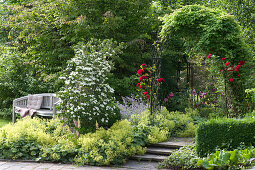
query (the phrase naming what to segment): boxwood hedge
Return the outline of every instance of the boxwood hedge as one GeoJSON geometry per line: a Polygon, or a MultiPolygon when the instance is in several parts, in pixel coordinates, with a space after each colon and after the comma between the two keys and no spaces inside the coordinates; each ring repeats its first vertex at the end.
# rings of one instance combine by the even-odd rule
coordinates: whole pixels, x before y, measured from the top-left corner
{"type": "Polygon", "coordinates": [[[214,152],[217,148],[230,150],[231,149],[236,149],[241,146],[239,145],[251,146],[249,145],[255,146],[255,120],[250,118],[251,119],[229,119],[223,118],[225,119],[216,119],[201,123],[198,127],[196,135],[196,146],[198,154],[201,157],[207,156],[207,154],[214,152]]]}

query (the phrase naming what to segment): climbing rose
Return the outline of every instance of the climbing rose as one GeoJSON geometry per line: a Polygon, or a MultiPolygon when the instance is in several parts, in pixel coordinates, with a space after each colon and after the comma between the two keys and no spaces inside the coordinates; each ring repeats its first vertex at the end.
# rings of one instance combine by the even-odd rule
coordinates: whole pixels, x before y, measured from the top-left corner
{"type": "Polygon", "coordinates": [[[213,92],[217,91],[217,89],[212,89],[212,93],[213,92]]]}
{"type": "Polygon", "coordinates": [[[222,70],[221,68],[220,72],[224,72],[223,68],[222,70]]]}
{"type": "Polygon", "coordinates": [[[144,91],[144,95],[148,95],[148,94],[147,90],[145,93],[144,91]]]}
{"type": "Polygon", "coordinates": [[[160,78],[155,81],[159,82],[165,82],[165,79],[164,78],[160,78]]]}
{"type": "Polygon", "coordinates": [[[230,65],[230,62],[228,62],[225,64],[226,66],[230,65]]]}
{"type": "Polygon", "coordinates": [[[235,80],[232,78],[230,78],[229,81],[232,82],[235,80]]]}
{"type": "Polygon", "coordinates": [[[148,77],[146,76],[141,76],[140,79],[141,82],[143,79],[148,79],[148,77]]]}
{"type": "Polygon", "coordinates": [[[213,54],[209,54],[208,57],[210,59],[212,55],[213,54]]]}
{"type": "Polygon", "coordinates": [[[148,98],[151,96],[147,95],[145,96],[148,98]]]}
{"type": "Polygon", "coordinates": [[[240,61],[240,64],[243,65],[245,64],[245,61],[240,61]]]}
{"type": "Polygon", "coordinates": [[[169,98],[172,98],[173,97],[173,93],[171,93],[170,95],[169,93],[169,98]]]}
{"type": "Polygon", "coordinates": [[[135,86],[140,87],[141,83],[137,83],[137,85],[135,86]]]}
{"type": "Polygon", "coordinates": [[[165,98],[164,101],[167,102],[168,100],[168,98],[165,98]]]}
{"type": "Polygon", "coordinates": [[[238,74],[238,77],[240,77],[240,74],[238,74]]]}
{"type": "Polygon", "coordinates": [[[142,69],[140,69],[136,72],[140,75],[144,73],[144,70],[142,69]]]}
{"type": "Polygon", "coordinates": [[[140,65],[144,68],[145,67],[147,67],[147,65],[145,64],[140,65]]]}
{"type": "Polygon", "coordinates": [[[222,58],[223,61],[227,59],[226,58],[222,58]]]}

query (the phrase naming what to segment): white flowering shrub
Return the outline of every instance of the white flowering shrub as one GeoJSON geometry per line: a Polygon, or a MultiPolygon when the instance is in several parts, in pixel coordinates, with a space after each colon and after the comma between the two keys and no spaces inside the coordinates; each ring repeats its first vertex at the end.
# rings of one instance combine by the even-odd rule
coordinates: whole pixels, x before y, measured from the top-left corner
{"type": "Polygon", "coordinates": [[[106,40],[102,41],[93,39],[85,45],[84,44],[80,44],[75,47],[75,57],[70,60],[68,64],[67,68],[62,78],[65,80],[65,88],[57,94],[61,100],[60,108],[70,125],[74,125],[75,121],[81,123],[78,123],[80,127],[78,130],[83,133],[88,132],[94,131],[97,125],[99,126],[108,127],[112,125],[116,120],[120,119],[120,113],[119,109],[114,102],[115,100],[113,96],[115,91],[106,83],[108,74],[110,74],[111,68],[111,63],[107,59],[115,56],[120,50],[116,43],[110,40],[106,40]]]}

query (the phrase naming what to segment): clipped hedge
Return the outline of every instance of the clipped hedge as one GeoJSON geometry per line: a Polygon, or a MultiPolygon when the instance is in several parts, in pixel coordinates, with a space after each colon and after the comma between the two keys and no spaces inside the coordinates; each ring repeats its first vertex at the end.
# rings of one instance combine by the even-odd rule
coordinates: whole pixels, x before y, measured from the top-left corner
{"type": "Polygon", "coordinates": [[[210,153],[215,152],[216,149],[225,149],[229,150],[236,149],[241,145],[250,146],[250,145],[255,146],[255,120],[253,119],[229,119],[223,118],[225,119],[218,119],[210,120],[206,122],[200,124],[198,127],[196,135],[196,144],[197,152],[200,157],[203,157],[210,153]]]}

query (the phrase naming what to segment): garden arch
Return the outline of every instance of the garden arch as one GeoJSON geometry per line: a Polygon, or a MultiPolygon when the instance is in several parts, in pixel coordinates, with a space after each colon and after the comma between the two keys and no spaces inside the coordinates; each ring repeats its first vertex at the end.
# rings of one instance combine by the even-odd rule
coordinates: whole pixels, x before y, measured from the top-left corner
{"type": "Polygon", "coordinates": [[[217,75],[221,75],[225,81],[225,88],[227,84],[227,91],[228,105],[232,108],[231,116],[239,116],[239,113],[245,113],[245,95],[243,83],[246,77],[244,62],[248,60],[249,54],[248,49],[241,35],[241,29],[239,25],[235,20],[233,16],[221,11],[198,5],[189,5],[183,7],[168,15],[166,15],[162,18],[163,24],[160,36],[162,41],[167,41],[167,36],[174,36],[180,38],[185,42],[184,47],[191,54],[204,56],[210,54],[208,57],[210,60],[212,72],[217,75]]]}

